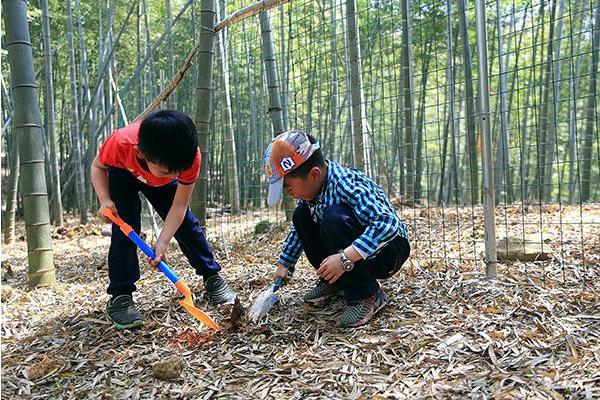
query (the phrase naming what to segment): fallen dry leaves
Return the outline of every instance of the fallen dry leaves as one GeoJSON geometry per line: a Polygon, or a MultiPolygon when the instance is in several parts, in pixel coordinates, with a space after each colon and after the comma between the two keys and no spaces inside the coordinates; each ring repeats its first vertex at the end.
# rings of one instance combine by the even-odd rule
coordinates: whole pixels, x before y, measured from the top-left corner
{"type": "MultiPolygon", "coordinates": [[[[26,292],[26,244],[21,241],[3,248],[3,269],[10,264],[11,276],[4,276],[2,298],[2,398],[121,398],[126,399],[183,398],[272,398],[277,399],[344,398],[515,398],[588,399],[600,397],[600,214],[599,205],[568,208],[500,208],[497,215],[498,235],[537,234],[554,255],[547,261],[499,264],[499,280],[484,281],[482,215],[476,208],[404,208],[399,212],[410,225],[413,257],[395,277],[382,283],[392,301],[366,328],[344,330],[335,326],[344,304],[340,299],[320,309],[303,304],[301,294],[314,283],[316,277],[303,258],[291,283],[281,290],[282,300],[260,324],[250,325],[228,307],[214,308],[201,301],[197,306],[212,315],[223,327],[236,326],[217,334],[202,327],[179,307],[175,290],[161,275],[144,265],[135,298],[147,321],[139,331],[116,332],[105,319],[106,255],[109,242],[97,224],[82,227],[72,224],[54,236],[58,286],[26,292]],[[183,363],[181,375],[173,381],[161,381],[153,376],[152,365],[174,356],[183,363]]],[[[244,308],[268,281],[285,231],[274,224],[266,234],[255,236],[252,232],[258,220],[281,221],[281,215],[255,212],[233,217],[215,215],[210,220],[209,235],[224,269],[223,274],[237,292],[244,308]]],[[[174,268],[200,296],[202,285],[175,247],[170,253],[174,268]]]]}

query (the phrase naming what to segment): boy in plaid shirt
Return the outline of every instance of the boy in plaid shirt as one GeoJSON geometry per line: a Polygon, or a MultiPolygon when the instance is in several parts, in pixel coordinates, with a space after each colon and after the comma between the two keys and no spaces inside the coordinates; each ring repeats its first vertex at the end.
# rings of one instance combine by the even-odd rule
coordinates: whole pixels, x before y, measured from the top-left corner
{"type": "Polygon", "coordinates": [[[312,303],[318,303],[335,296],[342,290],[347,302],[347,307],[338,321],[342,327],[354,327],[366,324],[386,304],[388,297],[376,279],[386,279],[394,275],[408,258],[410,251],[406,227],[399,219],[395,210],[380,187],[360,171],[344,167],[333,161],[325,160],[315,138],[299,130],[292,130],[275,137],[267,149],[264,158],[264,168],[269,180],[268,205],[272,206],[280,200],[284,191],[298,201],[293,217],[293,222],[278,260],[274,278],[289,276],[303,250],[319,278],[317,285],[305,294],[304,301],[312,303]]]}

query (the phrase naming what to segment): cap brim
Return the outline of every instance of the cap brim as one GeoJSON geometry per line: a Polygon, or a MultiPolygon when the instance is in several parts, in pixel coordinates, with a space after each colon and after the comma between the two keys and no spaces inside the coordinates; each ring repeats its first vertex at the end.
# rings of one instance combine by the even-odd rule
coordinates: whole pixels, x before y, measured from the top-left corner
{"type": "Polygon", "coordinates": [[[272,206],[278,203],[282,196],[283,188],[283,179],[281,179],[269,184],[269,185],[267,202],[268,206],[272,206]]]}

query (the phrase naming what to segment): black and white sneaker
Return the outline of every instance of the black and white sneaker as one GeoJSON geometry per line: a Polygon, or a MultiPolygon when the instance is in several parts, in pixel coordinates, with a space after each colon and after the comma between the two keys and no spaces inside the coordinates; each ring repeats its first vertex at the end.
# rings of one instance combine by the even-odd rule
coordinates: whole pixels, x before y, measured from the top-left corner
{"type": "Polygon", "coordinates": [[[131,295],[124,294],[124,295],[113,296],[108,302],[106,307],[106,311],[109,319],[116,328],[120,330],[131,329],[139,327],[143,324],[143,319],[141,314],[135,305],[131,295]]]}
{"type": "Polygon", "coordinates": [[[375,315],[379,311],[384,307],[388,300],[388,296],[381,287],[375,294],[365,299],[348,302],[347,307],[341,316],[339,322],[342,327],[358,327],[367,324],[375,315]]]}
{"type": "Polygon", "coordinates": [[[320,278],[315,287],[308,291],[303,297],[304,301],[310,303],[318,303],[336,296],[343,295],[343,292],[338,285],[331,285],[325,281],[320,278]]]}
{"type": "Polygon", "coordinates": [[[234,302],[236,297],[235,292],[229,287],[224,278],[219,275],[215,275],[205,280],[204,285],[205,288],[204,297],[208,302],[214,305],[230,304],[234,302]]]}

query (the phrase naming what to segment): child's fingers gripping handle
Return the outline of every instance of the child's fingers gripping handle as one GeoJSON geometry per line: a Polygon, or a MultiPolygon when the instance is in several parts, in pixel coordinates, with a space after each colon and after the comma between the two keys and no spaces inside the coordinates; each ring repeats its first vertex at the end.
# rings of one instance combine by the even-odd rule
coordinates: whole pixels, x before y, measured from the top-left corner
{"type": "Polygon", "coordinates": [[[102,211],[103,215],[117,225],[121,230],[124,234],[129,235],[129,233],[133,231],[132,227],[115,214],[112,209],[108,208],[103,208],[102,211]]]}
{"type": "MultiPolygon", "coordinates": [[[[139,247],[142,252],[152,259],[156,258],[156,255],[152,248],[144,241],[134,232],[130,232],[129,236],[134,243],[139,247]]],[[[180,280],[173,270],[172,271],[164,261],[160,261],[157,267],[172,283],[176,283],[180,280]]]]}
{"type": "MultiPolygon", "coordinates": [[[[105,208],[102,213],[113,222],[118,225],[123,232],[129,237],[144,254],[153,259],[157,257],[153,250],[138,234],[134,232],[132,228],[119,217],[115,215],[111,209],[105,208]]],[[[162,261],[156,266],[174,284],[178,282],[179,280],[178,276],[162,261]]]]}
{"type": "Polygon", "coordinates": [[[279,277],[273,282],[274,286],[274,291],[276,291],[280,288],[286,284],[285,278],[279,277]]]}

